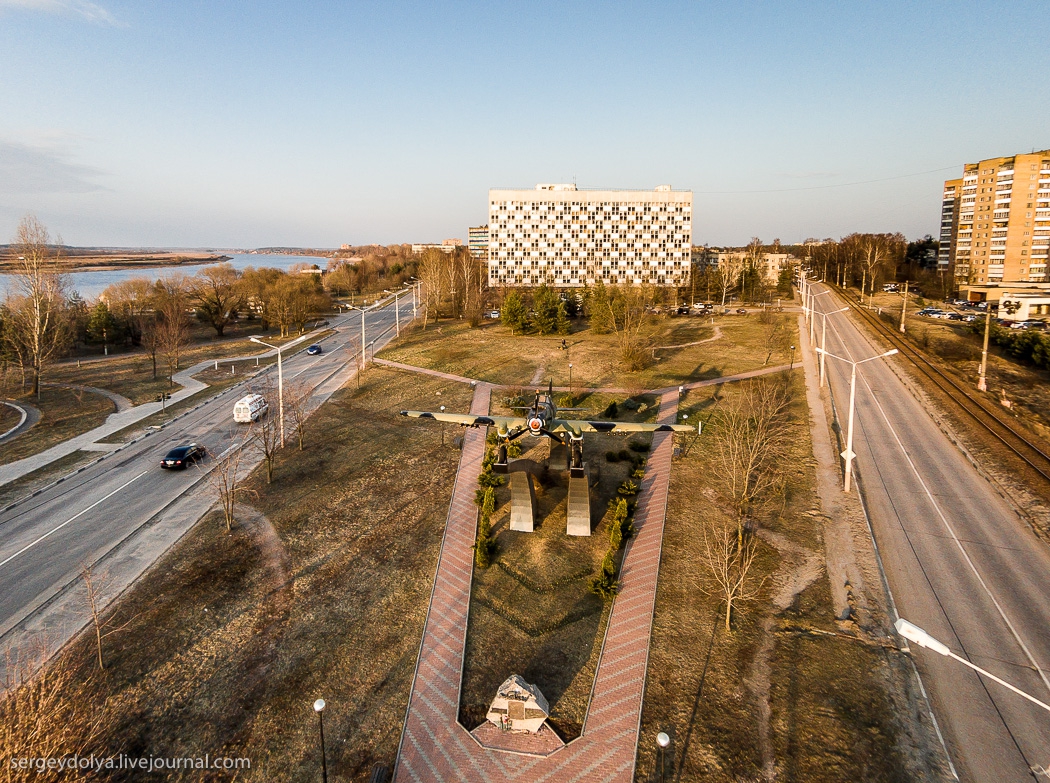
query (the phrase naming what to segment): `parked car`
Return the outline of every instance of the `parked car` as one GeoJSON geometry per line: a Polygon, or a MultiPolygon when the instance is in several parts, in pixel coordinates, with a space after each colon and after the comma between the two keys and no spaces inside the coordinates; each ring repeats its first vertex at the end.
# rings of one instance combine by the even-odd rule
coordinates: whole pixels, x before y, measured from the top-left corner
{"type": "Polygon", "coordinates": [[[738,308],[736,311],[737,314],[747,315],[748,311],[744,308],[738,308]]]}
{"type": "Polygon", "coordinates": [[[487,313],[487,317],[494,319],[500,319],[500,310],[492,310],[487,313]]]}
{"type": "Polygon", "coordinates": [[[268,413],[268,404],[266,400],[262,395],[256,394],[249,394],[238,401],[234,407],[234,420],[238,423],[253,423],[268,413]]]}
{"type": "Polygon", "coordinates": [[[319,355],[323,353],[322,347],[318,344],[313,344],[306,349],[306,353],[309,355],[319,355]]]}
{"type": "Polygon", "coordinates": [[[969,314],[964,317],[964,321],[967,322],[974,322],[977,320],[977,316],[973,314],[969,314]]]}
{"type": "Polygon", "coordinates": [[[678,307],[675,311],[677,315],[689,315],[689,307],[684,305],[678,307]]]}
{"type": "Polygon", "coordinates": [[[956,321],[960,321],[964,320],[964,316],[958,313],[952,312],[946,314],[945,317],[947,320],[956,321]]]}
{"type": "Polygon", "coordinates": [[[198,461],[204,458],[206,454],[206,450],[204,446],[196,443],[190,443],[170,450],[160,462],[162,469],[185,469],[190,462],[198,461]]]}

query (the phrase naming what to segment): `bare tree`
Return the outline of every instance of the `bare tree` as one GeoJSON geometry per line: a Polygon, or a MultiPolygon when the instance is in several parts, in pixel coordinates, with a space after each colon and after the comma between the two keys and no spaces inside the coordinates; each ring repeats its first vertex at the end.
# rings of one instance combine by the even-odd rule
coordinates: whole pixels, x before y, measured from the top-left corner
{"type": "Polygon", "coordinates": [[[779,487],[782,478],[781,457],[788,441],[790,395],[786,383],[767,379],[761,379],[742,383],[729,398],[728,404],[714,416],[715,458],[723,495],[731,505],[737,521],[738,548],[743,548],[745,524],[754,504],[768,492],[779,487]]]}
{"type": "Polygon", "coordinates": [[[300,451],[304,450],[306,427],[312,390],[302,382],[294,382],[286,385],[284,397],[286,411],[298,442],[298,447],[300,451]]]}
{"type": "Polygon", "coordinates": [[[753,534],[738,542],[738,537],[732,524],[721,524],[713,522],[704,525],[701,552],[701,560],[716,583],[713,589],[701,584],[699,589],[707,595],[718,595],[724,602],[724,627],[727,633],[731,631],[731,621],[734,608],[740,604],[757,598],[763,583],[755,584],[750,574],[756,555],[756,541],[753,534]]]}
{"type": "Polygon", "coordinates": [[[618,343],[622,362],[631,370],[643,369],[651,356],[647,348],[646,326],[649,320],[647,309],[652,303],[652,290],[648,285],[634,286],[614,286],[608,286],[607,306],[612,314],[609,321],[618,343]]]}
{"type": "Polygon", "coordinates": [[[0,768],[0,779],[9,783],[28,779],[48,783],[70,780],[69,770],[47,769],[34,769],[31,777],[10,762],[20,757],[43,759],[89,754],[95,750],[101,734],[102,713],[92,702],[88,687],[77,675],[76,668],[68,656],[63,655],[48,664],[49,650],[42,649],[25,658],[7,663],[8,678],[0,698],[0,757],[6,761],[0,768]]]}
{"type": "Polygon", "coordinates": [[[66,277],[59,272],[57,256],[51,252],[47,228],[32,215],[28,215],[19,222],[14,245],[17,256],[16,271],[13,276],[14,294],[8,298],[5,334],[10,349],[33,374],[33,394],[39,398],[41,378],[48,364],[68,346],[69,340],[68,320],[66,310],[66,277]]]}
{"type": "Polygon", "coordinates": [[[103,650],[103,640],[108,637],[125,629],[138,615],[129,619],[118,627],[110,627],[114,617],[104,618],[103,614],[104,608],[102,596],[106,585],[106,575],[99,576],[92,573],[90,567],[86,564],[82,564],[81,574],[87,593],[88,604],[92,617],[92,625],[94,632],[96,644],[97,661],[100,670],[105,669],[105,664],[103,650]]]}
{"type": "Polygon", "coordinates": [[[169,385],[173,385],[173,376],[179,368],[181,357],[189,341],[189,323],[186,311],[187,307],[187,288],[185,277],[181,275],[171,275],[156,281],[157,301],[156,337],[158,346],[167,366],[169,378],[169,385]]]}
{"type": "Polygon", "coordinates": [[[198,314],[215,328],[218,337],[222,338],[225,327],[232,319],[242,300],[242,293],[239,283],[239,275],[231,264],[223,263],[204,267],[189,282],[189,293],[194,301],[198,314]]]}
{"type": "MultiPolygon", "coordinates": [[[[280,417],[277,405],[271,404],[278,400],[279,394],[274,382],[269,376],[265,376],[257,393],[261,394],[271,403],[269,412],[252,425],[255,440],[262,454],[265,467],[267,484],[272,483],[276,462],[277,452],[281,446],[280,417]]],[[[287,397],[285,402],[287,406],[287,397]]]]}
{"type": "Polygon", "coordinates": [[[252,494],[252,490],[241,486],[240,465],[247,444],[253,436],[253,426],[240,440],[235,440],[227,450],[215,458],[209,476],[210,483],[216,489],[227,533],[231,532],[235,521],[235,511],[238,500],[242,495],[252,494]]]}
{"type": "Polygon", "coordinates": [[[418,273],[421,283],[422,305],[424,318],[423,323],[424,330],[432,314],[435,323],[439,320],[440,307],[448,276],[447,269],[450,263],[450,257],[436,248],[426,248],[422,254],[418,267],[418,273]]]}
{"type": "Polygon", "coordinates": [[[774,352],[784,347],[788,334],[784,317],[773,312],[767,307],[760,315],[759,320],[762,325],[764,346],[767,350],[767,354],[763,363],[764,366],[768,364],[774,352]]]}
{"type": "Polygon", "coordinates": [[[740,278],[740,273],[742,269],[742,260],[736,253],[726,253],[720,257],[717,265],[715,282],[721,296],[721,303],[724,308],[729,296],[735,288],[740,278]]]}

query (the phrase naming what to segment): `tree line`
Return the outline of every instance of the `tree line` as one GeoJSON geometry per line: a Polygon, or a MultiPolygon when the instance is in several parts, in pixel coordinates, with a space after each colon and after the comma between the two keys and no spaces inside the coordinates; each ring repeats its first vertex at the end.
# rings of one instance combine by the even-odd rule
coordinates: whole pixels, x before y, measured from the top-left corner
{"type": "Polygon", "coordinates": [[[289,271],[250,267],[240,272],[227,263],[203,267],[192,277],[176,271],[154,280],[144,277],[133,278],[108,286],[95,303],[88,303],[71,289],[68,276],[61,271],[58,252],[51,244],[47,228],[31,215],[20,222],[14,242],[18,260],[10,291],[0,306],[0,352],[5,372],[12,367],[20,374],[23,390],[30,384],[34,395],[39,396],[41,380],[50,364],[73,351],[78,344],[101,344],[140,347],[151,357],[154,379],[158,374],[158,363],[163,364],[169,377],[176,373],[190,341],[192,319],[212,327],[218,339],[230,323],[242,318],[260,321],[261,330],[277,329],[283,338],[293,331],[303,332],[310,322],[331,309],[331,298],[322,285],[321,275],[305,265],[293,266],[289,271]]]}

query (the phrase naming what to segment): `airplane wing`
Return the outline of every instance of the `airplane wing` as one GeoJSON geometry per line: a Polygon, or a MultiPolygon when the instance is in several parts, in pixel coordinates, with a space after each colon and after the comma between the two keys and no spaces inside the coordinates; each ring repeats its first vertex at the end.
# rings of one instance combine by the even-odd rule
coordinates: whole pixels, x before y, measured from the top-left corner
{"type": "Polygon", "coordinates": [[[552,432],[596,432],[611,433],[638,432],[686,432],[693,433],[697,432],[697,428],[691,425],[673,424],[657,424],[622,422],[569,420],[555,419],[548,428],[552,432]]]}
{"type": "Polygon", "coordinates": [[[413,411],[401,410],[400,415],[408,417],[429,419],[471,427],[488,426],[495,426],[501,429],[511,430],[517,428],[522,428],[526,426],[526,419],[519,417],[493,416],[486,416],[437,412],[413,411]]]}

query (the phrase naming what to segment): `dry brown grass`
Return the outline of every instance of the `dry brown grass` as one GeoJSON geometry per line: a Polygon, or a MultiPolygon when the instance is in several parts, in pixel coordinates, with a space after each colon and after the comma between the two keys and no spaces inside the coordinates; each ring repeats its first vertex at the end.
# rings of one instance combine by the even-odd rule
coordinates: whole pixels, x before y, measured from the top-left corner
{"type": "Polygon", "coordinates": [[[63,441],[81,434],[103,424],[108,416],[116,411],[116,406],[109,398],[92,393],[47,386],[42,388],[39,400],[31,393],[14,396],[14,400],[23,400],[41,411],[41,419],[36,425],[12,440],[0,445],[0,464],[6,464],[40,452],[63,441]]]}
{"type": "MultiPolygon", "coordinates": [[[[575,323],[573,334],[566,336],[515,336],[505,327],[491,322],[472,330],[465,322],[448,322],[422,330],[417,329],[402,336],[401,340],[379,354],[383,358],[506,385],[528,385],[537,376],[544,385],[552,379],[556,386],[569,386],[568,363],[573,363],[572,383],[574,387],[645,389],[662,388],[686,382],[732,374],[761,367],[766,354],[757,350],[762,344],[762,328],[757,316],[724,316],[715,318],[724,335],[722,339],[686,347],[660,349],[648,368],[631,372],[621,365],[615,335],[592,335],[583,322],[575,323]],[[563,338],[570,346],[568,351],[561,349],[563,338]]],[[[713,337],[711,318],[661,316],[654,319],[649,338],[650,346],[679,346],[713,337]]],[[[775,352],[770,363],[786,363],[789,357],[786,352],[775,352]]]]}
{"type": "Polygon", "coordinates": [[[135,616],[130,628],[109,640],[106,672],[91,669],[89,640],[75,643],[66,655],[83,663],[82,676],[91,682],[96,703],[105,703],[101,753],[122,751],[163,756],[213,754],[250,757],[253,770],[241,780],[315,780],[320,775],[313,699],[324,696],[329,769],[331,780],[366,780],[374,762],[393,765],[459,451],[441,446],[438,429],[408,422],[396,415],[398,407],[426,407],[440,390],[447,403],[464,408],[470,395],[467,387],[375,369],[361,392],[342,390],[310,420],[306,452],[290,449],[281,457],[271,487],[255,473],[251,485],[259,495],[229,536],[215,514],[201,522],[130,591],[117,609],[116,625],[135,616]]]}
{"type": "MultiPolygon", "coordinates": [[[[892,673],[881,649],[858,641],[805,633],[808,628],[837,631],[827,579],[822,570],[785,611],[777,611],[770,597],[791,579],[803,576],[778,570],[784,560],[766,537],[759,536],[754,579],[767,579],[762,598],[734,615],[733,633],[726,635],[721,625],[721,602],[700,589],[712,579],[699,566],[703,525],[732,513],[717,492],[713,431],[688,444],[683,456],[674,461],[647,679],[636,780],[647,781],[656,773],[655,734],[663,730],[673,738],[665,764],[669,781],[717,781],[763,780],[763,763],[770,758],[778,781],[908,780],[896,747],[895,717],[886,687],[892,673]],[[771,719],[764,741],[758,715],[762,681],[768,690],[771,719]],[[769,663],[765,675],[755,660],[759,653],[769,663]]],[[[819,517],[813,516],[815,476],[801,374],[793,373],[792,444],[783,461],[787,478],[783,494],[772,496],[755,518],[759,525],[803,551],[823,555],[819,517]]],[[[683,402],[683,410],[705,418],[717,403],[713,389],[692,391],[683,402]]],[[[736,387],[726,386],[719,395],[733,395],[736,387]]]]}

